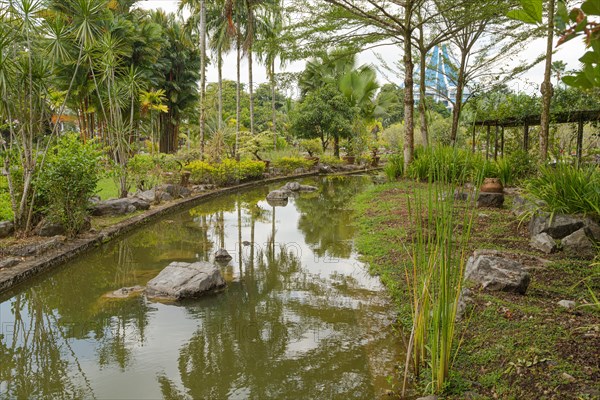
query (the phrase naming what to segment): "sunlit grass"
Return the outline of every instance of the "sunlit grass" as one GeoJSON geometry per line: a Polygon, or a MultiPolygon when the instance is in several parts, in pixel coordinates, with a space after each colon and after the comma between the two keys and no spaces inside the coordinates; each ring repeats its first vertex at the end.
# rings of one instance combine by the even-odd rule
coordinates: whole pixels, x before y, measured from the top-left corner
{"type": "Polygon", "coordinates": [[[106,200],[112,198],[117,198],[119,194],[119,189],[114,179],[109,177],[104,177],[106,178],[102,178],[98,181],[97,188],[97,194],[102,200],[106,200]]]}

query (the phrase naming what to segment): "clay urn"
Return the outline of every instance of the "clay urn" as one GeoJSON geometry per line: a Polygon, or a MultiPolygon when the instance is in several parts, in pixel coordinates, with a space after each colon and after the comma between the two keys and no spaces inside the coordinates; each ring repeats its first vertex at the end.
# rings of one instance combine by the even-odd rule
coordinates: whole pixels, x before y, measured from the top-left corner
{"type": "Polygon", "coordinates": [[[492,193],[503,193],[503,186],[499,178],[485,178],[481,187],[481,192],[492,193]]]}

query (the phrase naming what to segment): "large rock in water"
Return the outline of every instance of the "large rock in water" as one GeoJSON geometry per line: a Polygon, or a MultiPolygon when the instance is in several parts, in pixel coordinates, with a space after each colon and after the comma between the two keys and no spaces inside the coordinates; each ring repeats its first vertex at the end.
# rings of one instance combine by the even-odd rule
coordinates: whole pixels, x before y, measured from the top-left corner
{"type": "Polygon", "coordinates": [[[114,199],[100,202],[91,206],[91,214],[95,216],[109,216],[122,215],[134,212],[137,210],[148,210],[150,206],[150,203],[138,198],[122,198],[118,199],[114,199]]]}
{"type": "Polygon", "coordinates": [[[308,192],[317,191],[318,189],[319,188],[313,186],[307,185],[302,185],[298,182],[296,181],[292,181],[285,184],[280,190],[284,191],[301,192],[308,192]]]}
{"type": "Polygon", "coordinates": [[[215,254],[215,260],[221,262],[228,262],[232,260],[232,256],[230,255],[226,249],[220,248],[215,254]]]}
{"type": "Polygon", "coordinates": [[[148,297],[153,298],[164,298],[178,300],[198,297],[206,293],[224,286],[225,282],[219,269],[215,266],[206,262],[187,263],[181,262],[173,262],[164,269],[154,278],[148,282],[145,292],[148,297]]]}
{"type": "Polygon", "coordinates": [[[270,192],[267,196],[267,200],[287,200],[290,195],[291,195],[291,191],[287,190],[279,189],[280,190],[275,190],[270,192]]]}
{"type": "Polygon", "coordinates": [[[530,275],[522,264],[496,255],[484,254],[476,252],[469,259],[466,266],[465,275],[465,280],[469,280],[481,285],[482,288],[493,291],[504,291],[525,294],[531,279],[530,275]]]}

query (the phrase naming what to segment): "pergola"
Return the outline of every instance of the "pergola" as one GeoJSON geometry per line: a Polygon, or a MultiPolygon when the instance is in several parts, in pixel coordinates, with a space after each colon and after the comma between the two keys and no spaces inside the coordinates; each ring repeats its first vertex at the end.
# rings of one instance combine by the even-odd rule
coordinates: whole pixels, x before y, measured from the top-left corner
{"type": "MultiPolygon", "coordinates": [[[[490,154],[491,127],[495,127],[494,136],[494,159],[497,158],[499,148],[504,155],[504,127],[523,127],[523,148],[526,152],[529,147],[529,127],[533,126],[537,126],[541,124],[541,114],[535,114],[522,117],[510,117],[502,119],[476,121],[473,126],[473,153],[476,149],[476,129],[478,126],[483,127],[487,127],[486,150],[486,159],[490,154]],[[497,141],[500,140],[500,148],[497,141]]],[[[583,128],[585,123],[590,122],[600,121],[600,110],[582,110],[575,111],[552,113],[550,117],[551,123],[578,123],[576,155],[579,163],[581,161],[583,144],[583,128]]]]}

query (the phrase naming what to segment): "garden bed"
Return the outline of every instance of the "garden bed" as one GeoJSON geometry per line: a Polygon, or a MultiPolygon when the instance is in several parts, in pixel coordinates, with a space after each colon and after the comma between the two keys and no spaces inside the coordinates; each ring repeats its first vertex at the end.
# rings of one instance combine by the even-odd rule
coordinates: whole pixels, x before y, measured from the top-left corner
{"type": "MultiPolygon", "coordinates": [[[[529,236],[526,223],[521,224],[508,208],[511,201],[510,196],[504,209],[476,209],[469,253],[476,249],[496,249],[521,262],[529,269],[533,279],[525,296],[500,292],[473,292],[474,304],[458,327],[461,346],[456,359],[445,399],[589,399],[600,398],[598,384],[600,377],[600,312],[589,304],[593,301],[587,287],[579,282],[593,274],[600,274],[600,266],[587,261],[568,258],[564,253],[545,255],[529,248],[529,236]],[[556,304],[562,300],[573,300],[579,305],[571,310],[556,304]]],[[[407,196],[415,190],[426,190],[428,186],[411,182],[399,182],[378,186],[358,197],[354,205],[358,227],[357,248],[374,272],[380,275],[395,301],[400,322],[407,337],[411,326],[408,292],[405,282],[404,267],[408,261],[409,238],[412,228],[407,209],[407,196]]],[[[600,293],[598,280],[589,282],[591,291],[600,293]]],[[[417,394],[425,393],[426,389],[418,385],[417,394]]],[[[422,383],[427,384],[428,378],[423,376],[422,383]]]]}

